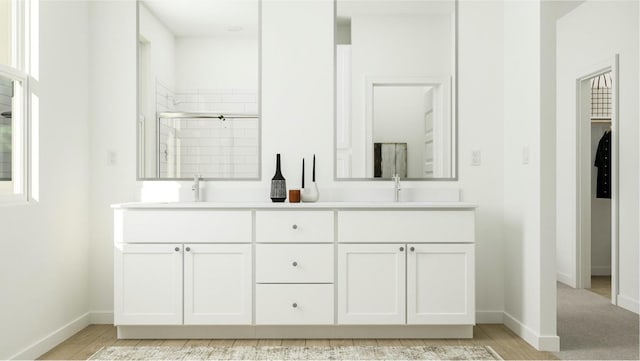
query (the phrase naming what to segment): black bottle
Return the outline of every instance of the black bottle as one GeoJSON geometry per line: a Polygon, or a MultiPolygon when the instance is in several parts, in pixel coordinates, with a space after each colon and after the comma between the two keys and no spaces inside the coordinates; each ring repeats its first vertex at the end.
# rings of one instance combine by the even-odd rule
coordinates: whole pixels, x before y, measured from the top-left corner
{"type": "Polygon", "coordinates": [[[271,182],[271,188],[270,197],[273,202],[284,202],[287,196],[286,195],[287,192],[286,187],[286,181],[281,172],[281,167],[280,154],[277,154],[276,159],[276,172],[271,182]]]}

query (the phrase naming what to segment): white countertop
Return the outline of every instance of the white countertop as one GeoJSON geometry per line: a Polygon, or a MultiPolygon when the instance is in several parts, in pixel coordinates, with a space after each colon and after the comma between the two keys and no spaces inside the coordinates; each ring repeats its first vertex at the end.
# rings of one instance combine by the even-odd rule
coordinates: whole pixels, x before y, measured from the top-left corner
{"type": "Polygon", "coordinates": [[[349,202],[339,202],[293,203],[285,202],[281,203],[265,202],[136,202],[116,204],[110,206],[115,209],[372,209],[370,208],[379,209],[473,209],[478,206],[472,203],[458,202],[368,202],[365,201],[356,202],[351,201],[349,202]]]}

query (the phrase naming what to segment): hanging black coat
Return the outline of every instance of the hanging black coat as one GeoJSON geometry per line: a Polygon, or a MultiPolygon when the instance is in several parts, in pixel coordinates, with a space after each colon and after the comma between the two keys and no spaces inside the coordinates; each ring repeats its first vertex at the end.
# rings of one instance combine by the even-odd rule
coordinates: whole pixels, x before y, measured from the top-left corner
{"type": "Polygon", "coordinates": [[[601,138],[598,144],[598,147],[595,156],[594,166],[598,168],[597,175],[596,198],[611,198],[611,132],[607,131],[601,138]]]}

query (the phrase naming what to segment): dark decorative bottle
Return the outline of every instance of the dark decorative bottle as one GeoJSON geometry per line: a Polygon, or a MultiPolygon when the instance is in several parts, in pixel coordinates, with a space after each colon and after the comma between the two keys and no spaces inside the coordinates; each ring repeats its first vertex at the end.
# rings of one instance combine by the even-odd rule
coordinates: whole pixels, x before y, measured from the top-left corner
{"type": "Polygon", "coordinates": [[[273,202],[284,202],[286,199],[287,190],[286,189],[286,181],[281,172],[281,167],[280,154],[277,154],[276,159],[276,172],[271,182],[271,190],[270,197],[273,202]]]}

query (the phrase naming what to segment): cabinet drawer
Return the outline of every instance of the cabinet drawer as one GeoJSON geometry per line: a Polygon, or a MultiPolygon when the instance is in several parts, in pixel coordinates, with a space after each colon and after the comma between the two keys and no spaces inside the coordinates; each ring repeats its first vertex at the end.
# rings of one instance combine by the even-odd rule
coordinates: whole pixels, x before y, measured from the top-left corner
{"type": "Polygon", "coordinates": [[[473,210],[444,210],[422,211],[396,211],[338,211],[338,241],[345,243],[403,243],[422,242],[445,243],[474,243],[475,222],[473,210]]]}
{"type": "Polygon", "coordinates": [[[303,324],[310,325],[333,324],[333,307],[334,303],[333,294],[333,284],[257,284],[256,289],[256,324],[269,325],[294,325],[303,324]]]}
{"type": "Polygon", "coordinates": [[[128,243],[205,243],[209,242],[230,243],[251,243],[252,223],[251,211],[212,211],[190,210],[184,210],[129,210],[124,212],[122,216],[122,241],[128,243]]]}
{"type": "Polygon", "coordinates": [[[256,211],[256,242],[261,243],[292,243],[300,242],[323,243],[333,243],[334,235],[333,219],[334,215],[332,211],[256,211]]]}
{"type": "Polygon", "coordinates": [[[333,245],[329,244],[258,244],[256,247],[256,283],[333,283],[333,273],[334,267],[333,256],[333,245]]]}

